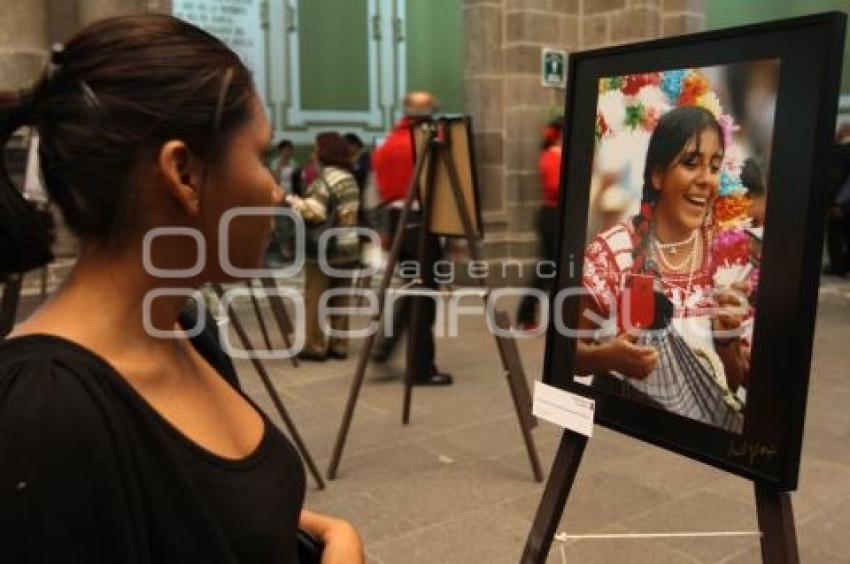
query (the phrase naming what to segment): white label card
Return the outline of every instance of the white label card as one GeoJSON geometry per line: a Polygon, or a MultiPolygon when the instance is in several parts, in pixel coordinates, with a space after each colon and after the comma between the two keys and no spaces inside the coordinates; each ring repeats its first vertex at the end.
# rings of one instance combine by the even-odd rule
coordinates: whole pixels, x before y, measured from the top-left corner
{"type": "Polygon", "coordinates": [[[588,437],[592,436],[595,410],[595,401],[580,395],[565,391],[535,380],[533,404],[533,415],[566,429],[579,433],[588,437]]]}

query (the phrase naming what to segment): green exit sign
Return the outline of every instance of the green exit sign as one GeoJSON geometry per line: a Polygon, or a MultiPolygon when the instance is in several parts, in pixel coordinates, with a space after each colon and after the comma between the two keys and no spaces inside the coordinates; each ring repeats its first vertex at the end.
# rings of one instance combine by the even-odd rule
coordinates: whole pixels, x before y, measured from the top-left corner
{"type": "Polygon", "coordinates": [[[542,80],[543,87],[551,87],[564,88],[566,83],[566,65],[567,53],[563,50],[548,48],[542,48],[541,64],[542,80]]]}

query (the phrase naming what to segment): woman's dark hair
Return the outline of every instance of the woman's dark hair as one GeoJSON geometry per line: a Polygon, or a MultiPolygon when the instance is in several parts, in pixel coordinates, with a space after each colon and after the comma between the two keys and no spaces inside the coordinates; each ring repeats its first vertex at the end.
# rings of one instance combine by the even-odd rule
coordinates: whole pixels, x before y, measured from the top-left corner
{"type": "Polygon", "coordinates": [[[641,211],[633,220],[636,238],[633,254],[636,272],[642,272],[646,266],[655,266],[645,264],[651,228],[653,209],[658,200],[660,192],[653,187],[652,175],[659,170],[663,171],[668,169],[690,140],[695,138],[696,142],[695,150],[699,150],[699,134],[712,127],[716,130],[722,149],[724,142],[724,135],[720,124],[711,112],[699,106],[680,106],[664,114],[659,120],[651,136],[645,161],[641,211]]]}
{"type": "Polygon", "coordinates": [[[282,152],[285,148],[294,149],[294,146],[292,141],[287,139],[284,139],[279,142],[277,146],[278,150],[282,152]]]}
{"type": "MultiPolygon", "coordinates": [[[[250,73],[235,53],[211,34],[178,19],[163,15],[113,17],[94,23],[76,34],[64,47],[54,47],[49,68],[30,90],[0,96],[0,146],[4,147],[15,130],[26,125],[36,128],[40,137],[39,157],[48,195],[58,205],[70,229],[83,241],[110,241],[120,234],[128,219],[136,183],[134,174],[143,159],[154,157],[162,143],[170,139],[182,139],[198,157],[211,164],[234,132],[250,118],[254,88],[250,73]]],[[[51,261],[52,224],[43,213],[36,212],[23,198],[10,179],[4,164],[0,163],[0,272],[22,272],[51,261]]]]}
{"type": "Polygon", "coordinates": [[[358,149],[362,149],[364,145],[362,140],[356,133],[350,132],[343,135],[344,140],[350,145],[355,147],[358,149]]]}
{"type": "Polygon", "coordinates": [[[316,152],[319,163],[323,166],[334,166],[351,172],[353,168],[350,148],[340,134],[336,132],[322,132],[317,135],[316,140],[316,152]]]}
{"type": "Polygon", "coordinates": [[[766,189],[762,169],[754,158],[747,158],[744,162],[742,167],[740,176],[742,185],[747,189],[747,195],[751,197],[759,197],[765,195],[766,189]]]}
{"type": "Polygon", "coordinates": [[[543,138],[541,142],[540,150],[544,151],[557,143],[561,138],[564,126],[564,118],[560,117],[550,121],[543,130],[543,138]]]}

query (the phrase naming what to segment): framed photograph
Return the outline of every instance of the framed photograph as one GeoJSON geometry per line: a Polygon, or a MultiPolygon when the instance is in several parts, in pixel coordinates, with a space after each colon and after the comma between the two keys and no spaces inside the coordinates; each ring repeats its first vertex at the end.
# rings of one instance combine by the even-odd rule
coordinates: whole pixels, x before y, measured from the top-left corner
{"type": "Polygon", "coordinates": [[[552,294],[543,381],[596,400],[596,419],[600,424],[751,479],[769,481],[788,491],[796,487],[801,447],[818,286],[830,156],[838,95],[845,22],[843,13],[819,15],[571,54],[566,100],[557,283],[552,294]]]}
{"type": "MultiPolygon", "coordinates": [[[[479,238],[483,236],[483,223],[481,217],[480,203],[474,153],[471,117],[465,116],[441,116],[434,120],[438,133],[438,137],[444,144],[441,150],[447,150],[457,172],[457,180],[470,218],[474,236],[479,238]]],[[[427,197],[432,176],[434,189],[430,226],[430,231],[435,234],[444,236],[459,237],[465,236],[464,225],[453,192],[448,167],[442,159],[432,168],[432,159],[427,155],[420,180],[420,194],[423,199],[427,197]]],[[[414,139],[414,154],[418,154],[420,147],[425,138],[425,132],[420,128],[414,128],[412,132],[414,139]]]]}

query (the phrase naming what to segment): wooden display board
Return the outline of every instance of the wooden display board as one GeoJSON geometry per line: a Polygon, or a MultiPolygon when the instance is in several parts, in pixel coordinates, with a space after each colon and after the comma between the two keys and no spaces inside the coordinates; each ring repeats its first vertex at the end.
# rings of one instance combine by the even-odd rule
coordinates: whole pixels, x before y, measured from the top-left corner
{"type": "MultiPolygon", "coordinates": [[[[439,137],[445,141],[445,150],[451,151],[449,156],[456,166],[458,184],[472,223],[473,235],[477,238],[483,237],[483,225],[479,201],[479,195],[474,152],[471,117],[467,116],[443,116],[435,120],[439,137]]],[[[454,237],[467,237],[462,219],[452,191],[449,170],[445,159],[432,159],[430,152],[426,157],[418,187],[421,201],[429,197],[429,177],[433,174],[434,193],[431,201],[433,206],[429,230],[435,234],[454,237]]],[[[414,150],[418,153],[426,137],[423,128],[413,128],[414,150]]]]}

